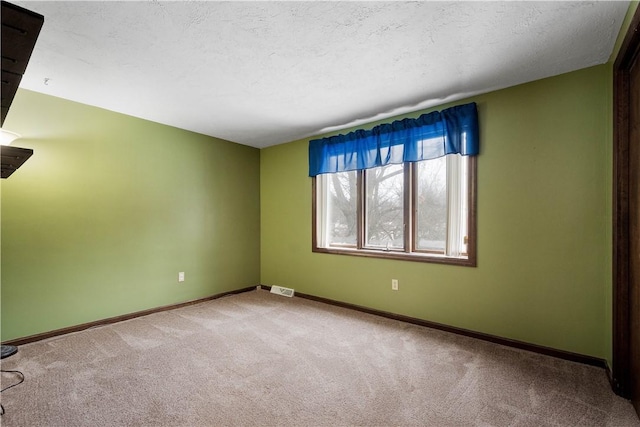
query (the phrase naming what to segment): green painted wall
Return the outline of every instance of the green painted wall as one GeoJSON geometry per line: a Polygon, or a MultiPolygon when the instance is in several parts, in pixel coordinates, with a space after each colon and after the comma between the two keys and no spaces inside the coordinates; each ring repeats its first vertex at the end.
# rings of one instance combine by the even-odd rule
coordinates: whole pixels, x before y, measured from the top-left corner
{"type": "Polygon", "coordinates": [[[612,63],[639,2],[633,1],[608,64],[471,98],[479,104],[483,148],[479,163],[478,268],[467,268],[311,253],[310,180],[307,176],[307,139],[259,151],[209,137],[20,89],[4,126],[25,136],[15,145],[34,149],[36,153],[14,176],[1,182],[1,339],[6,340],[261,283],[291,286],[299,291],[515,339],[604,358],[611,364],[611,235],[612,63]],[[400,279],[400,292],[390,291],[390,278],[400,279]],[[177,284],[177,271],[186,271],[187,282],[177,284]]]}
{"type": "Polygon", "coordinates": [[[154,307],[180,302],[257,284],[259,280],[259,199],[259,150],[116,113],[20,89],[4,126],[24,136],[13,145],[34,149],[34,155],[13,176],[1,182],[2,246],[2,339],[6,340],[154,307]],[[186,282],[177,284],[178,271],[186,272],[186,282]]]}
{"type": "MultiPolygon", "coordinates": [[[[606,357],[606,308],[603,302],[610,265],[610,206],[605,203],[611,182],[610,147],[610,69],[603,65],[459,101],[478,103],[481,131],[481,153],[478,159],[478,268],[473,268],[315,253],[311,253],[311,181],[307,174],[307,139],[261,150],[261,283],[291,287],[301,292],[555,348],[602,358],[606,357]],[[399,279],[399,291],[391,291],[391,278],[399,279]]],[[[421,112],[405,116],[417,117],[421,112]]]]}

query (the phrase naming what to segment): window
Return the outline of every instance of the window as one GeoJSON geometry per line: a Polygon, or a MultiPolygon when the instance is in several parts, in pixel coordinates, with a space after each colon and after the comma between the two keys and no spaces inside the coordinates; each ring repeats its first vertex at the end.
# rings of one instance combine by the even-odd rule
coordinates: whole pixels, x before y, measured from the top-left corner
{"type": "Polygon", "coordinates": [[[431,112],[414,119],[408,118],[375,126],[368,130],[357,130],[344,135],[337,135],[309,141],[309,174],[313,183],[312,229],[313,251],[320,252],[401,259],[472,266],[476,266],[476,157],[479,152],[479,134],[477,106],[474,102],[431,112]]]}
{"type": "Polygon", "coordinates": [[[313,251],[320,252],[475,266],[475,213],[476,157],[451,154],[439,158],[401,164],[393,164],[361,170],[321,174],[313,178],[313,251]]]}

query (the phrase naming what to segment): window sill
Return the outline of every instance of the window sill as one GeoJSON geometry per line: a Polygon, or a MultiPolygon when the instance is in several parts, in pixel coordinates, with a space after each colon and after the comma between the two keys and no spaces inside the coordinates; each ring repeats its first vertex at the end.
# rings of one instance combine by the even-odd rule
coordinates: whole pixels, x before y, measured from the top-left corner
{"type": "Polygon", "coordinates": [[[436,254],[414,253],[408,253],[382,250],[360,249],[338,248],[331,248],[313,247],[312,251],[318,253],[325,253],[339,255],[345,255],[388,259],[408,261],[419,262],[443,264],[471,267],[476,267],[476,260],[470,256],[457,258],[436,254]]]}

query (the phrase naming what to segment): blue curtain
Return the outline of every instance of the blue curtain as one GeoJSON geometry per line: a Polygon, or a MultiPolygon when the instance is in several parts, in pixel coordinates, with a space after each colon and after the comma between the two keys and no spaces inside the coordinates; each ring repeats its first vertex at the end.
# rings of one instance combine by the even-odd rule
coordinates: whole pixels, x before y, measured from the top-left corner
{"type": "Polygon", "coordinates": [[[449,108],[442,111],[425,114],[416,119],[404,119],[376,126],[370,130],[357,130],[344,135],[340,135],[309,141],[309,176],[313,177],[320,174],[372,168],[392,164],[397,164],[437,158],[448,154],[477,155],[479,151],[479,137],[477,107],[475,102],[449,108]]]}

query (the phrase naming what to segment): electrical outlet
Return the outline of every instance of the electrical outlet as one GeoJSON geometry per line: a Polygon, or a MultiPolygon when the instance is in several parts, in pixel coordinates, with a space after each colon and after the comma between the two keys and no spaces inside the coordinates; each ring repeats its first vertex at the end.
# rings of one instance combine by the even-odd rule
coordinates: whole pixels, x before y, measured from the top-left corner
{"type": "Polygon", "coordinates": [[[183,272],[179,272],[178,275],[178,282],[184,282],[185,280],[185,273],[183,272]]]}
{"type": "Polygon", "coordinates": [[[392,290],[396,290],[397,292],[398,288],[398,280],[396,279],[392,279],[391,283],[392,289],[392,290]]]}

